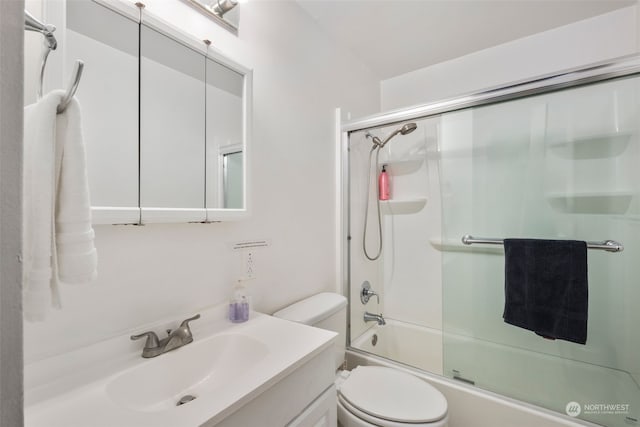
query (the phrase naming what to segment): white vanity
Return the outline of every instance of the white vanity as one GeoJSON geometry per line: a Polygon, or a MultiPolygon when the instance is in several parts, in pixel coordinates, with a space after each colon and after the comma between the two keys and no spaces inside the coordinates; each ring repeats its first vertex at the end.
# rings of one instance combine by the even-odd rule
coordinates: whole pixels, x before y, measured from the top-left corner
{"type": "MultiPolygon", "coordinates": [[[[128,334],[59,356],[25,365],[25,427],[129,427],[160,426],[173,427],[222,426],[237,427],[336,426],[334,375],[334,333],[255,313],[247,323],[233,324],[225,319],[225,305],[201,312],[202,318],[192,323],[194,342],[149,360],[141,357],[143,343],[131,341],[128,334]],[[177,403],[187,395],[196,397],[181,406],[177,403]]],[[[144,326],[130,333],[151,330],[160,331],[177,325],[179,318],[144,326]]]]}

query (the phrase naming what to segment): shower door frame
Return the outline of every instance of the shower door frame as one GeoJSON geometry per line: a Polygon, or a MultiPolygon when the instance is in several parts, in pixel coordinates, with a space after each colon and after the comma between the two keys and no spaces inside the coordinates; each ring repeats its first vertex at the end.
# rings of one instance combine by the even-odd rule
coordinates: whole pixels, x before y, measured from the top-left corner
{"type": "Polygon", "coordinates": [[[595,63],[533,78],[514,82],[456,97],[406,108],[393,110],[342,123],[340,127],[339,147],[340,153],[340,182],[338,186],[341,208],[340,240],[339,247],[342,253],[342,289],[348,301],[346,345],[348,350],[359,352],[361,351],[351,346],[351,289],[350,274],[351,262],[350,257],[351,243],[350,202],[349,135],[353,132],[395,125],[411,120],[419,120],[467,108],[497,103],[586,85],[603,81],[635,75],[640,75],[640,55],[630,55],[595,63]]]}

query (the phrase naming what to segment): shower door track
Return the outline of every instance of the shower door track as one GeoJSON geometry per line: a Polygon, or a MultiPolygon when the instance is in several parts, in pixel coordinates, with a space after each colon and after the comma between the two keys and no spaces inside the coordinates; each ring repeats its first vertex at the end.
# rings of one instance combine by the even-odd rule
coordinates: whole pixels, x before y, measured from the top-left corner
{"type": "Polygon", "coordinates": [[[398,109],[343,123],[341,128],[343,133],[347,133],[395,124],[409,120],[423,119],[431,116],[477,106],[511,100],[589,84],[601,81],[624,77],[640,73],[640,55],[631,55],[601,62],[511,83],[480,91],[443,100],[411,107],[398,109]]]}

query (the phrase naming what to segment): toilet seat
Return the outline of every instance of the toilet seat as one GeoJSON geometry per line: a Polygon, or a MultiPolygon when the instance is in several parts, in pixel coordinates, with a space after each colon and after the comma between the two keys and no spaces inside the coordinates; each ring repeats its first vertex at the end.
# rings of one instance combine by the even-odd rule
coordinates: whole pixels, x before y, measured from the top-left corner
{"type": "Polygon", "coordinates": [[[408,424],[414,427],[433,425],[447,416],[447,402],[443,395],[431,385],[415,376],[392,368],[373,366],[357,366],[343,383],[339,385],[338,394],[338,401],[352,414],[372,424],[387,427],[400,427],[408,424]]]}
{"type": "Polygon", "coordinates": [[[406,423],[396,422],[379,418],[373,417],[363,412],[349,404],[345,399],[338,395],[338,419],[342,421],[343,425],[369,426],[384,427],[443,427],[447,425],[448,416],[436,422],[430,423],[406,423]],[[344,424],[346,418],[357,422],[354,424],[344,424]]]}

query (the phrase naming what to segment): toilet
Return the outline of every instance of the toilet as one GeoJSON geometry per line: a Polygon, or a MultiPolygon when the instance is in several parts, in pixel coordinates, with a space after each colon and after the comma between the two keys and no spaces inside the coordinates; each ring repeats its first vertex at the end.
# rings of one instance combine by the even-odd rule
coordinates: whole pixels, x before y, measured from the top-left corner
{"type": "Polygon", "coordinates": [[[343,364],[345,356],[347,300],[344,296],[333,293],[320,293],[273,313],[276,317],[336,332],[340,335],[336,338],[336,387],[338,391],[338,422],[341,427],[446,427],[448,422],[448,407],[446,399],[438,390],[418,377],[393,368],[374,366],[359,366],[350,371],[339,370],[343,364]]]}

